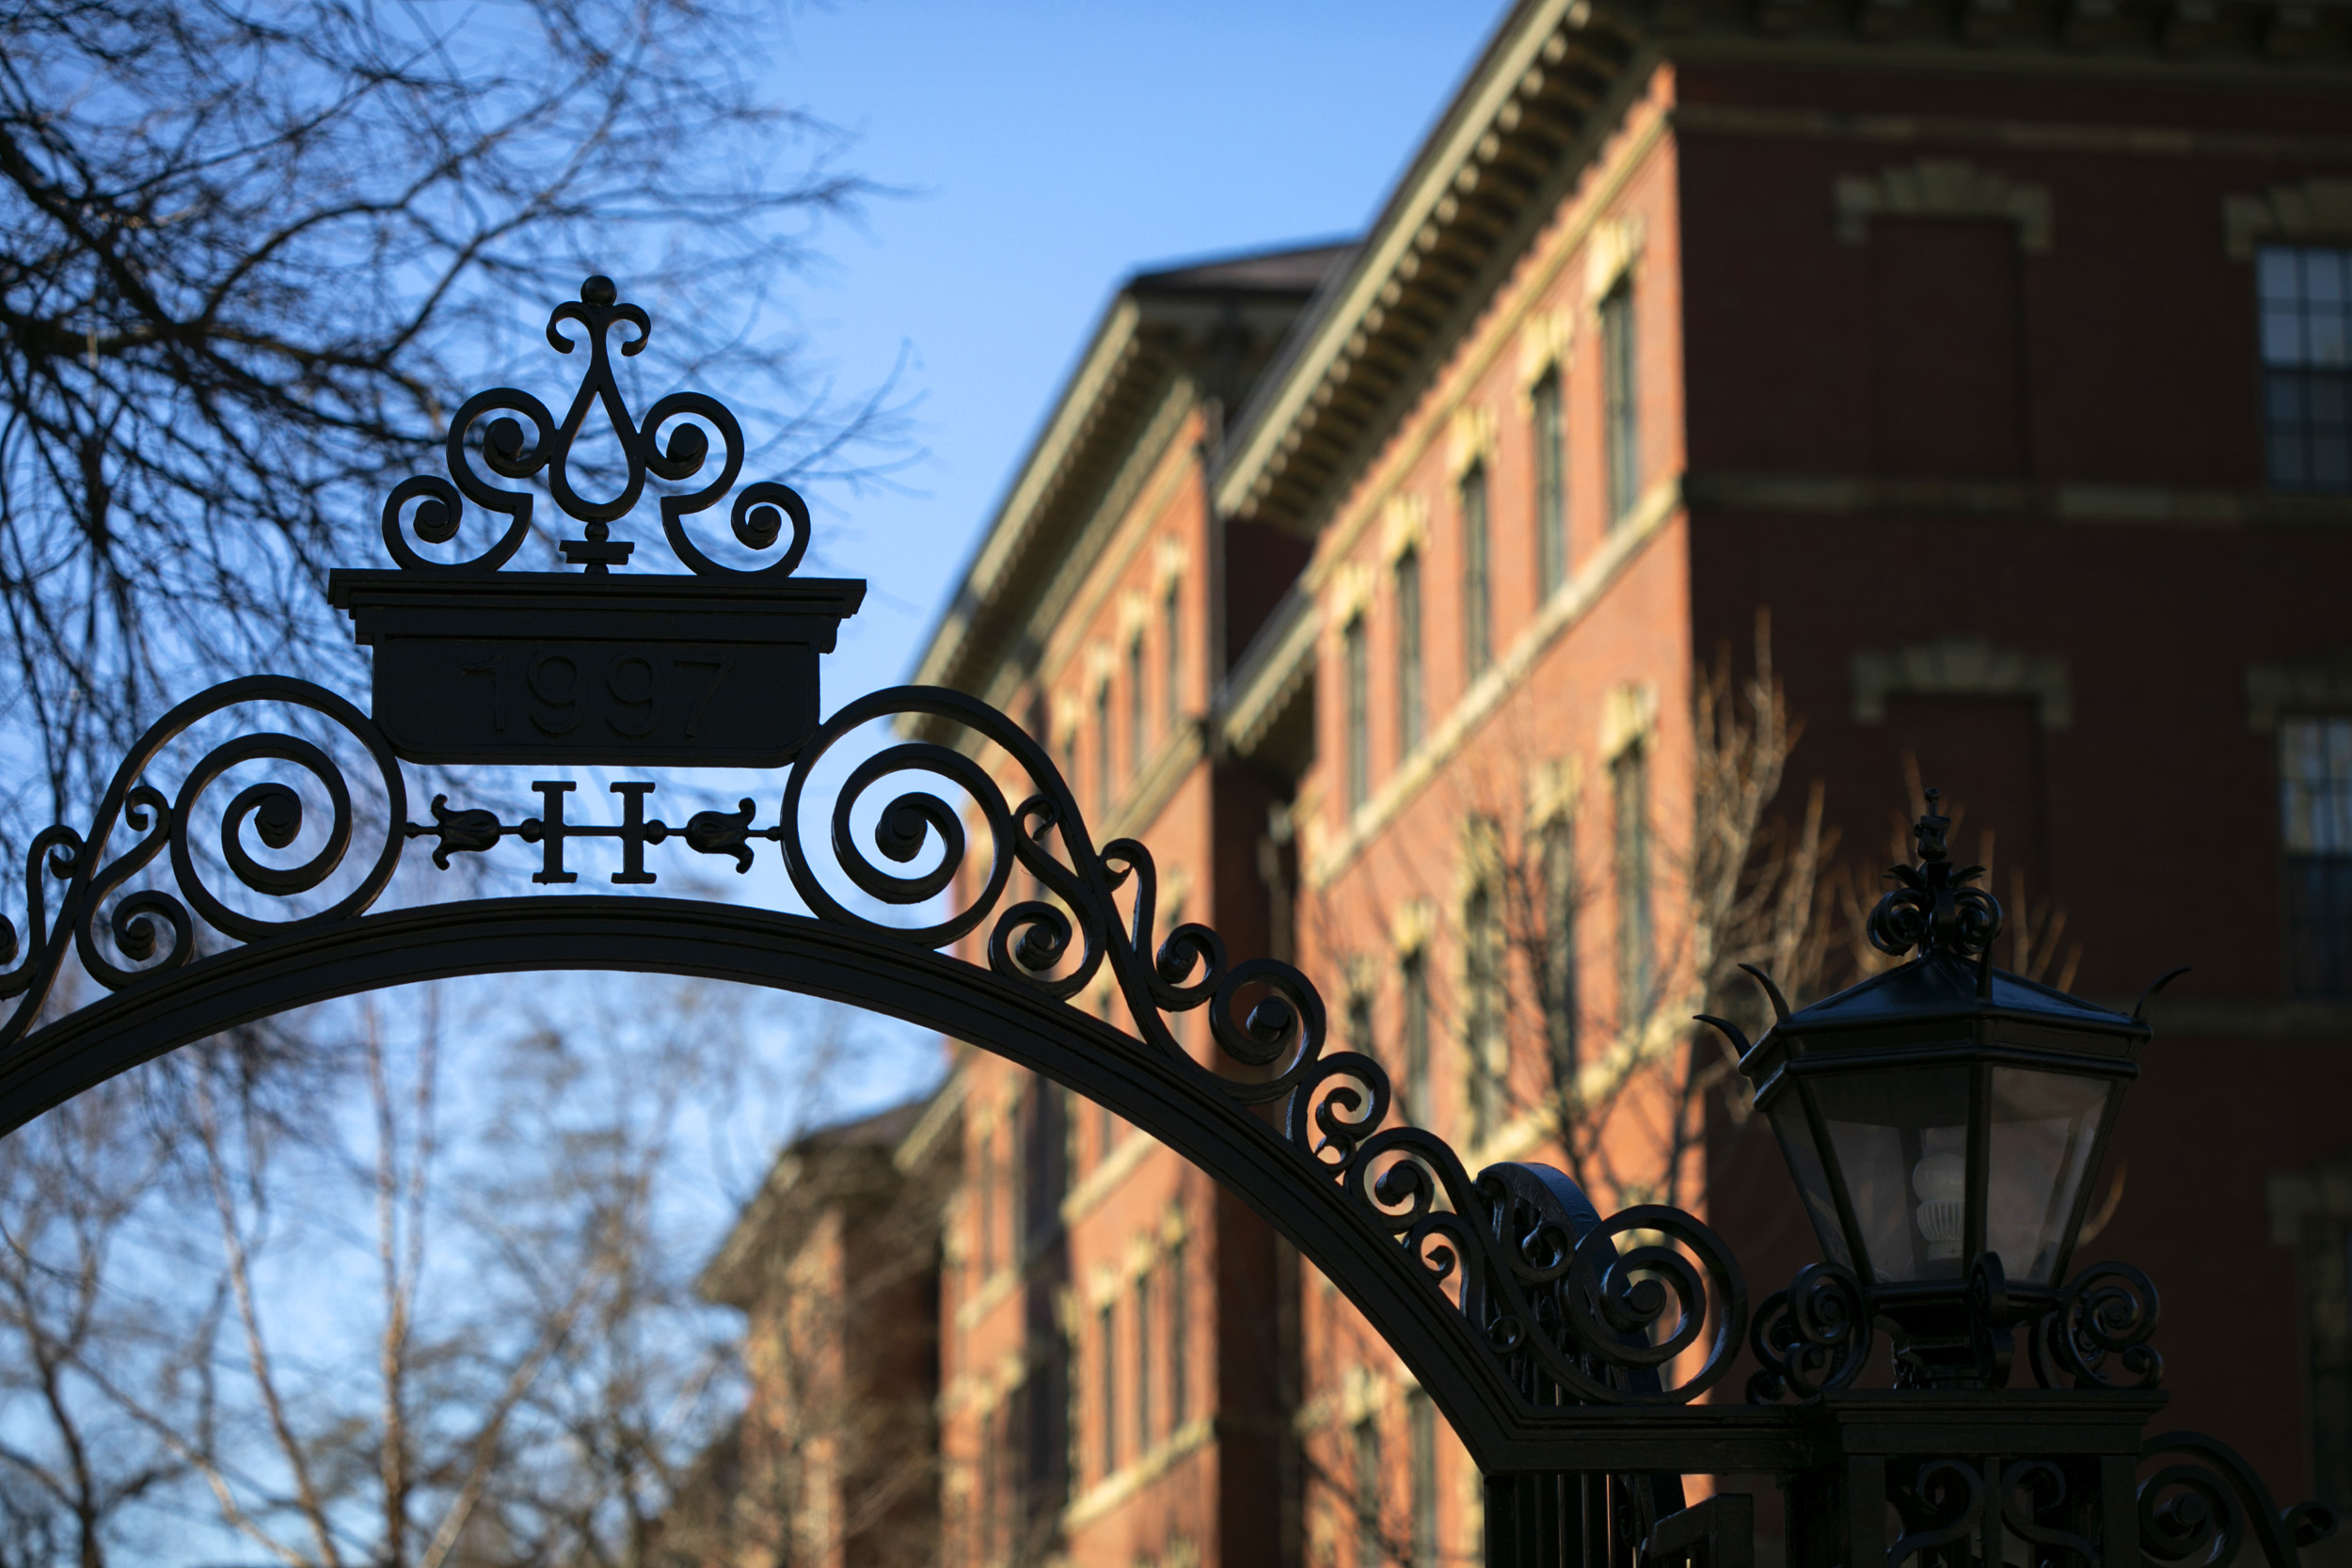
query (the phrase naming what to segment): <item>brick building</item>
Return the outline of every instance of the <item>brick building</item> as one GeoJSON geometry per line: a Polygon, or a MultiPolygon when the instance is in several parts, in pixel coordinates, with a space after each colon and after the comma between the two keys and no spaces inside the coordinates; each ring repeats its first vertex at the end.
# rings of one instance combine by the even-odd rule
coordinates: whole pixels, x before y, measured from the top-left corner
{"type": "MultiPolygon", "coordinates": [[[[1132,832],[1159,857],[1164,919],[1212,923],[1234,950],[1294,957],[1323,988],[1348,1042],[1389,1064],[1406,1116],[1484,1161],[1550,1158],[1579,1171],[1602,1207],[1661,1195],[1699,1210],[1740,1248],[1759,1293],[1815,1254],[1775,1149],[1685,1019],[1737,938],[1820,993],[1868,963],[1851,930],[1920,784],[1940,785],[2010,913],[2001,960],[2122,1004],[2167,966],[2192,963],[2127,1103],[2080,1258],[2135,1260],[2162,1287],[2172,1421],[2234,1440],[2280,1493],[2352,1503],[2352,642],[2334,610],[2352,562],[2352,8],[2246,0],[1740,0],[1514,5],[1361,241],[1136,276],[1118,294],[1009,489],[916,677],[980,693],[1047,739],[1103,839],[1132,832]],[[1724,847],[1725,790],[1759,754],[1753,691],[1765,648],[1798,738],[1758,833],[1724,847]],[[1799,870],[1820,850],[1778,929],[1709,898],[1799,870]]],[[[959,1564],[1452,1561],[1478,1553],[1476,1479],[1401,1367],[1248,1213],[1167,1151],[993,1058],[960,1053],[949,1074],[962,1173],[946,1205],[939,1316],[942,1555],[959,1564]]]]}

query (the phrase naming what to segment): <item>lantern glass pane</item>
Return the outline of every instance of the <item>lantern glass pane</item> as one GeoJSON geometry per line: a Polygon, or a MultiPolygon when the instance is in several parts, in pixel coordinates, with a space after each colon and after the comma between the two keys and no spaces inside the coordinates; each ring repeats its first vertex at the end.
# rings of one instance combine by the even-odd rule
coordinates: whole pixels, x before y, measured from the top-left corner
{"type": "Polygon", "coordinates": [[[1841,1225],[1833,1192],[1799,1094],[1783,1094],[1769,1114],[1824,1253],[1831,1261],[1851,1268],[1851,1253],[1841,1225]]]}
{"type": "Polygon", "coordinates": [[[1958,1278],[1963,1266],[1969,1071],[1963,1065],[1880,1069],[1818,1075],[1807,1080],[1835,1151],[1867,1256],[1868,1278],[1892,1283],[1958,1278]]]}
{"type": "Polygon", "coordinates": [[[2109,1096],[2108,1080],[2002,1066],[1992,1072],[1990,1148],[1986,1246],[1999,1256],[2010,1277],[2052,1284],[2083,1185],[2109,1096]]]}

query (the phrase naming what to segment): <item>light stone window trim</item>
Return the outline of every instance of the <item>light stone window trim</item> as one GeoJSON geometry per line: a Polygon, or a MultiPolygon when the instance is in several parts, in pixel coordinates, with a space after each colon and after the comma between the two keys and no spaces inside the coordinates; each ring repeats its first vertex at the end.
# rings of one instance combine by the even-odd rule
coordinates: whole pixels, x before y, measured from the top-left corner
{"type": "Polygon", "coordinates": [[[2268,240],[2352,240],[2352,180],[2312,179],[2296,184],[2276,185],[2262,194],[2227,196],[2221,205],[2226,251],[2233,259],[2251,260],[2260,243],[2268,240]]]}
{"type": "Polygon", "coordinates": [[[1645,244],[1645,228],[1637,216],[1607,219],[1595,227],[1587,242],[1585,257],[1584,303],[1587,313],[1595,310],[1637,264],[1645,244]]]}
{"type": "Polygon", "coordinates": [[[1391,932],[1391,944],[1398,958],[1404,959],[1426,954],[1432,944],[1437,919],[1434,904],[1426,899],[1415,899],[1400,907],[1392,917],[1391,932]]]}
{"type": "Polygon", "coordinates": [[[1532,314],[1520,330],[1516,383],[1521,417],[1531,412],[1534,388],[1547,374],[1557,372],[1565,376],[1572,356],[1575,336],[1575,314],[1566,309],[1555,309],[1532,314]]]}
{"type": "Polygon", "coordinates": [[[2026,696],[2035,699],[2040,724],[2046,729],[2066,729],[2073,723],[2071,683],[2066,660],[1997,648],[1980,639],[1955,639],[1887,651],[1856,651],[1851,659],[1853,719],[1859,724],[1877,725],[1886,721],[1888,698],[1897,694],[1994,696],[2026,696]]]}
{"type": "Polygon", "coordinates": [[[1184,577],[1187,563],[1187,551],[1183,542],[1171,537],[1163,537],[1155,548],[1152,579],[1154,596],[1164,596],[1169,585],[1184,577]]]}
{"type": "Polygon", "coordinates": [[[1655,682],[1623,683],[1611,689],[1604,703],[1597,739],[1598,753],[1604,761],[1613,762],[1633,744],[1647,739],[1656,732],[1660,705],[1659,689],[1655,682]]]}
{"type": "Polygon", "coordinates": [[[1407,550],[1423,550],[1427,541],[1429,507],[1425,498],[1416,492],[1392,493],[1381,506],[1381,563],[1391,567],[1407,550]]]}
{"type": "Polygon", "coordinates": [[[2313,661],[2288,665],[2251,664],[2245,673],[2249,728],[2258,732],[2274,732],[2281,717],[2296,713],[2352,713],[2352,650],[2313,661]]]}
{"type": "Polygon", "coordinates": [[[1366,610],[1371,603],[1375,578],[1375,569],[1368,562],[1351,562],[1344,564],[1334,576],[1327,591],[1324,613],[1325,624],[1343,631],[1346,626],[1366,610]]]}
{"type": "Polygon", "coordinates": [[[1457,483],[1474,467],[1490,460],[1496,445],[1496,421],[1490,410],[1477,404],[1465,404],[1454,409],[1448,422],[1447,468],[1450,481],[1457,483]]]}
{"type": "Polygon", "coordinates": [[[1985,218],[2007,219],[2017,225],[2021,248],[2030,254],[2047,253],[2053,246],[2053,201],[2047,186],[2015,182],[1994,171],[1981,169],[1964,160],[1923,158],[1913,165],[1884,167],[1875,174],[1840,176],[1833,186],[1833,205],[1838,239],[1852,245],[1867,243],[1870,220],[1877,217],[1985,218]]]}
{"type": "Polygon", "coordinates": [[[1573,754],[1531,765],[1527,791],[1529,831],[1539,832],[1558,823],[1574,821],[1582,791],[1582,757],[1573,754]]]}
{"type": "Polygon", "coordinates": [[[1471,896],[1484,890],[1491,896],[1500,896],[1503,845],[1501,825],[1496,818],[1482,812],[1471,812],[1462,822],[1460,837],[1460,857],[1457,866],[1456,903],[1465,907],[1471,896]]]}
{"type": "Polygon", "coordinates": [[[1131,589],[1120,594],[1117,608],[1117,622],[1121,642],[1125,643],[1143,631],[1152,619],[1153,604],[1142,591],[1131,589]]]}

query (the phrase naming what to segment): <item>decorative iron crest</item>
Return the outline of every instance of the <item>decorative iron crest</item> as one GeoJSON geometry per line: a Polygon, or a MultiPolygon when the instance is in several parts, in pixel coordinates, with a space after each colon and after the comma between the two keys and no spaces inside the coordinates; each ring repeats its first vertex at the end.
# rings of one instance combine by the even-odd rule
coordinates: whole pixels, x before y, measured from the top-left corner
{"type": "Polygon", "coordinates": [[[679,562],[699,577],[774,580],[793,574],[810,543],[810,514],[801,495],[783,483],[762,481],[744,486],[729,510],[733,536],[750,550],[768,552],[791,530],[778,558],[751,568],[732,568],[712,560],[690,538],[684,520],[719,503],[732,491],[745,461],[746,444],[736,416],[717,398],[692,391],[673,392],[650,405],[642,422],[633,421],[614,372],[610,340],[619,326],[634,329],[619,345],[623,358],[640,354],[651,337],[651,319],[643,308],[619,300],[612,279],[598,275],[584,280],[579,300],[558,304],[545,327],[549,345],[568,356],[584,341],[590,356],[572,401],[560,424],[532,393],[506,387],[469,397],[452,420],[445,441],[446,476],[420,475],[402,482],[387,498],[381,521],[385,544],[401,569],[429,574],[470,574],[498,570],[516,555],[530,532],[535,498],[530,490],[503,488],[492,480],[527,481],[541,476],[562,513],[584,524],[583,537],[559,541],[564,558],[597,579],[629,562],[636,542],[612,538],[612,524],[628,515],[644,497],[649,478],[679,485],[703,474],[712,456],[709,437],[695,419],[718,431],[722,450],[716,473],[698,488],[660,497],[663,535],[679,562]],[[619,444],[624,470],[619,490],[601,500],[583,496],[573,470],[573,451],[593,408],[601,410],[619,444]],[[509,523],[480,553],[452,563],[428,560],[409,543],[408,531],[429,545],[448,544],[464,530],[467,499],[509,523]],[[468,436],[486,418],[479,456],[487,475],[475,466],[468,436]],[[578,342],[562,329],[568,324],[580,329],[578,342]]]}
{"type": "Polygon", "coordinates": [[[1935,950],[1972,959],[1988,953],[2002,928],[2002,911],[1997,901],[1987,890],[1968,885],[1984,871],[1982,866],[1954,867],[1949,861],[1947,839],[1951,819],[1938,812],[1939,790],[1925,791],[1928,809],[1913,829],[1920,864],[1890,866],[1888,874],[1902,884],[1883,896],[1867,917],[1867,933],[1874,948],[1898,958],[1916,948],[1922,956],[1935,950]]]}
{"type": "MultiPolygon", "coordinates": [[[[861,606],[864,582],[795,577],[810,540],[809,510],[795,490],[773,481],[735,487],[746,455],[740,426],[723,403],[700,392],[671,392],[633,420],[614,372],[613,341],[627,358],[650,341],[650,318],[600,276],[549,315],[548,341],[565,355],[585,342],[588,364],[560,424],[531,393],[504,387],[469,398],[451,421],[445,444],[446,475],[413,476],[393,488],[383,508],[381,531],[397,571],[336,571],[329,578],[329,601],[352,614],[357,640],[374,650],[373,715],[399,757],[428,763],[559,763],[773,767],[786,763],[820,717],[818,657],[834,648],[839,623],[861,606]],[[557,547],[580,572],[502,571],[532,528],[535,480],[582,531],[557,547]],[[662,534],[689,573],[619,573],[637,545],[612,532],[658,482],[662,534]],[[716,562],[696,544],[686,524],[732,495],[731,530],[739,545],[775,558],[742,569],[716,562]],[[575,458],[592,416],[610,426],[621,458],[611,493],[596,499],[575,458]],[[462,531],[468,499],[508,525],[478,553],[454,562],[429,561],[409,539],[445,546],[462,531]]],[[[473,847],[479,823],[465,829],[443,832],[443,847],[473,847]]],[[[543,819],[556,847],[565,832],[557,801],[543,819]]]]}

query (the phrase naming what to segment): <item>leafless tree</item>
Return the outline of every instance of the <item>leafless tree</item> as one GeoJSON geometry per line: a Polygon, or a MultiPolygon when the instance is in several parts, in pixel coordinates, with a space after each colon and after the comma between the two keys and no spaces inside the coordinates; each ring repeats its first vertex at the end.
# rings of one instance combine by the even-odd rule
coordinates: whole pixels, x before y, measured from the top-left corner
{"type": "MultiPolygon", "coordinates": [[[[1696,1012],[1752,1017],[1760,1002],[1740,965],[1765,967],[1792,997],[1811,990],[1821,977],[1833,925],[1821,880],[1836,847],[1818,781],[1794,824],[1775,810],[1801,729],[1772,665],[1770,614],[1758,613],[1751,668],[1739,675],[1727,647],[1699,673],[1692,695],[1690,799],[1651,802],[1644,829],[1656,912],[1645,962],[1619,974],[1614,1006],[1603,1007],[1579,970],[1581,924],[1616,907],[1577,869],[1597,858],[1575,848],[1578,831],[1618,832],[1607,810],[1581,811],[1587,788],[1529,745],[1507,741],[1501,765],[1459,770],[1454,814],[1466,825],[1455,863],[1417,863],[1403,896],[1436,912],[1459,949],[1451,984],[1431,988],[1430,1035],[1458,1041],[1472,1085],[1495,1097],[1488,1126],[1523,1115],[1597,1202],[1683,1201],[1706,1096],[1722,1091],[1742,1117],[1747,1103],[1727,1053],[1691,1024],[1696,1012]]],[[[1315,916],[1337,931],[1336,911],[1323,907],[1315,916]]]]}
{"type": "Polygon", "coordinates": [[[439,437],[456,388],[480,383],[591,270],[613,274],[659,316],[639,372],[688,378],[723,358],[739,412],[764,402],[785,433],[758,457],[782,478],[841,471],[876,406],[839,410],[796,379],[799,361],[766,290],[809,259],[817,227],[871,191],[839,166],[841,135],[771,101],[755,46],[764,14],[701,0],[511,0],[379,6],[365,0],[26,0],[0,9],[0,613],[7,617],[0,712],[24,736],[0,812],[56,820],[91,796],[135,729],[197,682],[269,667],[312,673],[351,667],[347,638],[330,625],[318,588],[338,555],[364,559],[385,483],[439,437]]]}
{"type": "Polygon", "coordinates": [[[680,1222],[680,1169],[707,1117],[727,1103],[743,1033],[720,991],[678,985],[652,1022],[578,1012],[525,1031],[445,1022],[436,992],[407,993],[414,1006],[343,1008],[344,1032],[319,1028],[315,1092],[290,1094],[284,1073],[250,1073],[225,1049],[181,1053],[77,1101],[0,1145],[0,1192],[9,1240],[0,1275],[0,1549],[26,1565],[143,1560],[173,1533],[293,1565],[446,1568],[473,1563],[646,1563],[664,1511],[735,1402],[734,1325],[692,1292],[711,1227],[680,1222]]]}

